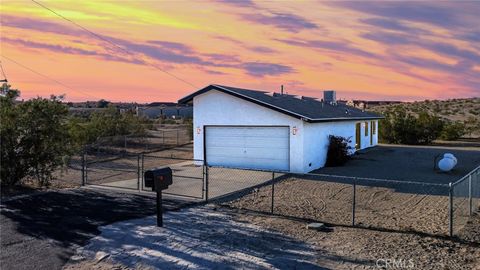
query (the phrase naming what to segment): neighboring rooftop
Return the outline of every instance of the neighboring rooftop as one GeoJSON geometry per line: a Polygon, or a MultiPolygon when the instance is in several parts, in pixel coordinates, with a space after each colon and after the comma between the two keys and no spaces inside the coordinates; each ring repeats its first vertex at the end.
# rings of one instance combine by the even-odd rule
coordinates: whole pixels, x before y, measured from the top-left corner
{"type": "Polygon", "coordinates": [[[270,93],[267,91],[252,90],[220,85],[210,85],[179,100],[179,103],[188,103],[192,101],[195,96],[202,94],[211,90],[216,90],[254,103],[309,122],[339,121],[346,120],[362,120],[377,119],[384,118],[380,115],[375,113],[363,111],[346,105],[341,103],[327,103],[312,97],[307,97],[276,93],[270,93]]]}

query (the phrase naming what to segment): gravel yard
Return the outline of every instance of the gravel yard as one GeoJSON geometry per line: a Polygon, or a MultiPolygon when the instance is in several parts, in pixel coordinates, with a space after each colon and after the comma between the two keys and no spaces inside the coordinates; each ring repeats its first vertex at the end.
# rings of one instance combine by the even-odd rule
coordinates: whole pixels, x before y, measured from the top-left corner
{"type": "Polygon", "coordinates": [[[376,268],[377,259],[393,259],[412,260],[416,269],[472,269],[480,255],[479,232],[480,220],[478,215],[466,220],[461,224],[457,223],[456,237],[452,240],[448,236],[448,197],[442,196],[397,192],[393,189],[363,186],[357,187],[356,227],[351,226],[352,193],[350,185],[291,178],[275,184],[275,199],[274,216],[268,214],[271,204],[271,187],[267,186],[254,191],[246,196],[222,204],[241,213],[235,217],[239,220],[261,226],[307,242],[316,246],[319,251],[318,258],[322,266],[335,265],[334,269],[376,268]],[[331,226],[332,232],[319,232],[303,229],[311,221],[323,222],[331,226]],[[340,266],[335,264],[341,262],[340,266]]]}

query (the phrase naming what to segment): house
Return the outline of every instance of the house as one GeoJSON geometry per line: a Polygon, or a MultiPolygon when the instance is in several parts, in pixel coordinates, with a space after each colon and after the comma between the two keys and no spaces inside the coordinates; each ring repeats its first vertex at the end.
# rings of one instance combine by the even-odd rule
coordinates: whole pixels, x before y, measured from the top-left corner
{"type": "Polygon", "coordinates": [[[364,110],[376,106],[386,105],[395,104],[399,104],[403,102],[399,101],[375,101],[355,100],[348,100],[346,103],[346,105],[364,110]]]}
{"type": "Polygon", "coordinates": [[[238,88],[219,85],[210,85],[179,100],[183,104],[193,104],[194,152],[194,159],[205,160],[209,165],[242,168],[275,170],[305,173],[324,166],[329,142],[329,135],[343,136],[352,140],[351,146],[358,150],[378,145],[378,120],[383,118],[376,114],[362,111],[333,101],[327,102],[314,98],[238,88]]]}

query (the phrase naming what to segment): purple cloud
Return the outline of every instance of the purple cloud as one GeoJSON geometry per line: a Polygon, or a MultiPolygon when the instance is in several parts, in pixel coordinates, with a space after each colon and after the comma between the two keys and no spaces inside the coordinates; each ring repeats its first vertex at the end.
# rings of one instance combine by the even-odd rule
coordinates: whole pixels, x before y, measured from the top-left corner
{"type": "Polygon", "coordinates": [[[216,0],[217,2],[226,4],[239,7],[254,7],[256,6],[254,2],[251,0],[216,0]]]}
{"type": "Polygon", "coordinates": [[[2,14],[2,16],[0,17],[2,25],[3,26],[18,28],[37,31],[46,32],[64,35],[79,36],[90,36],[86,32],[60,24],[50,22],[41,20],[26,18],[2,14]]]}
{"type": "Polygon", "coordinates": [[[377,17],[375,18],[369,18],[360,20],[362,23],[376,27],[388,30],[400,31],[402,32],[415,33],[421,35],[430,34],[430,32],[422,29],[410,27],[398,21],[398,20],[382,18],[377,17]]]}
{"type": "Polygon", "coordinates": [[[40,42],[24,40],[20,39],[12,39],[3,37],[1,42],[12,44],[18,46],[22,46],[28,48],[41,49],[50,51],[56,53],[62,53],[75,55],[94,56],[98,57],[105,60],[112,61],[123,62],[137,64],[144,64],[144,61],[136,59],[131,59],[124,57],[102,53],[101,52],[88,50],[77,48],[52,44],[40,43],[40,42]]]}
{"type": "Polygon", "coordinates": [[[273,53],[277,52],[277,51],[268,47],[260,46],[254,46],[252,47],[248,47],[249,50],[260,53],[273,53]]]}
{"type": "Polygon", "coordinates": [[[259,24],[268,25],[290,32],[296,33],[308,29],[315,29],[319,27],[317,25],[299,16],[293,14],[281,13],[271,13],[271,15],[253,14],[242,14],[241,17],[245,20],[259,24]]]}
{"type": "Polygon", "coordinates": [[[145,42],[147,43],[160,46],[161,47],[178,51],[185,53],[193,53],[193,49],[189,46],[186,45],[182,43],[166,41],[156,40],[149,40],[145,42]]]}
{"type": "Polygon", "coordinates": [[[328,3],[332,5],[382,17],[401,20],[426,23],[447,28],[462,27],[466,24],[464,16],[468,14],[472,15],[476,14],[480,14],[480,5],[476,4],[473,2],[462,1],[458,2],[438,2],[434,1],[430,2],[372,2],[342,1],[328,3]]]}
{"type": "Polygon", "coordinates": [[[381,43],[389,46],[404,45],[417,46],[433,52],[439,54],[446,56],[455,58],[459,60],[468,60],[475,61],[480,63],[480,54],[472,50],[464,49],[459,48],[454,45],[442,42],[435,42],[424,40],[420,38],[415,34],[395,33],[389,32],[379,31],[377,32],[372,32],[366,33],[361,35],[361,37],[381,43]]]}
{"type": "Polygon", "coordinates": [[[286,39],[274,39],[277,41],[294,46],[305,47],[309,48],[327,50],[336,53],[341,54],[348,53],[369,58],[374,57],[378,57],[378,55],[352,46],[350,44],[348,41],[335,41],[313,40],[308,40],[286,39]]]}
{"type": "Polygon", "coordinates": [[[288,66],[283,65],[279,64],[268,63],[256,62],[248,62],[243,64],[243,67],[249,75],[257,77],[262,77],[268,75],[272,76],[286,74],[294,72],[294,69],[288,66]]]}

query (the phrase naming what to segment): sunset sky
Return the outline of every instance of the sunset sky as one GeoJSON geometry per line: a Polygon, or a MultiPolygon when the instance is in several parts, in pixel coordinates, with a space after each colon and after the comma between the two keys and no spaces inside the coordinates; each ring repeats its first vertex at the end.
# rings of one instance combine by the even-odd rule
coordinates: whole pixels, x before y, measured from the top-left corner
{"type": "Polygon", "coordinates": [[[248,1],[202,0],[192,1],[37,1],[75,23],[101,36],[102,40],[72,23],[61,18],[30,0],[3,1],[1,3],[1,61],[10,84],[21,90],[23,98],[65,93],[68,100],[75,101],[103,99],[115,101],[174,101],[209,84],[219,84],[278,92],[282,83],[289,94],[321,96],[324,89],[337,89],[337,97],[347,99],[394,100],[408,100],[441,99],[480,96],[480,1],[390,2],[248,1]],[[25,66],[65,85],[60,85],[19,65],[25,66]]]}

